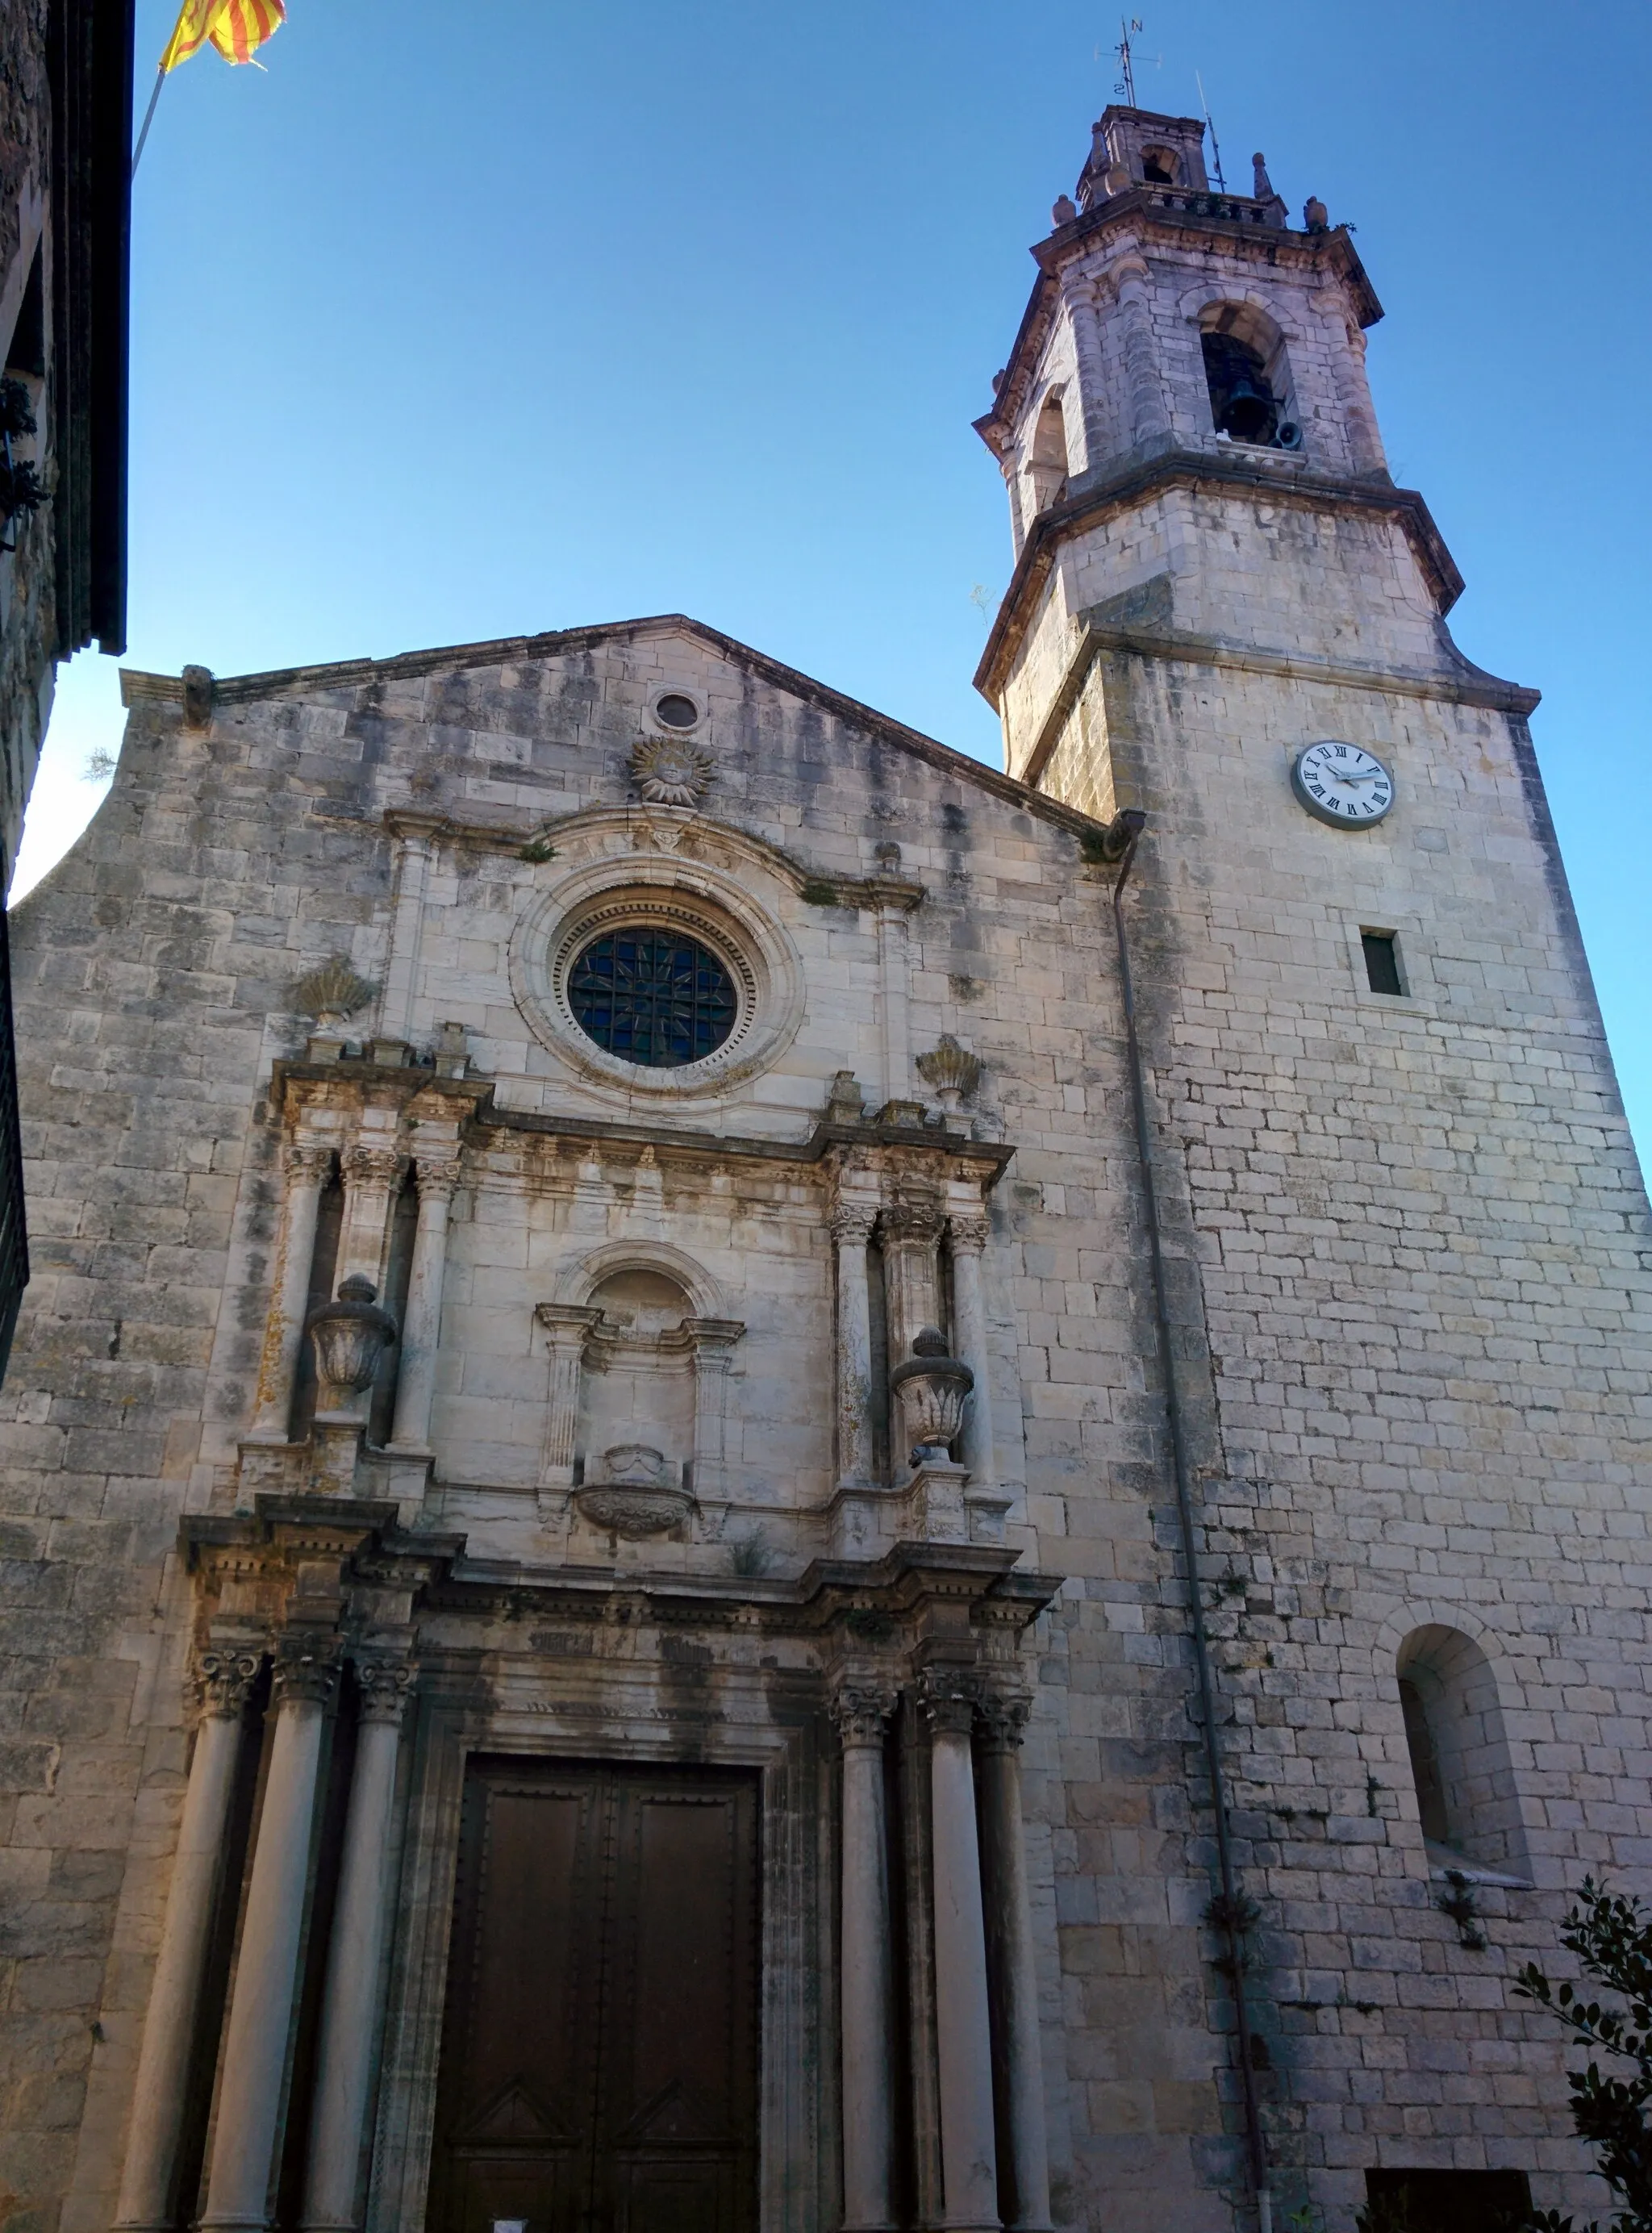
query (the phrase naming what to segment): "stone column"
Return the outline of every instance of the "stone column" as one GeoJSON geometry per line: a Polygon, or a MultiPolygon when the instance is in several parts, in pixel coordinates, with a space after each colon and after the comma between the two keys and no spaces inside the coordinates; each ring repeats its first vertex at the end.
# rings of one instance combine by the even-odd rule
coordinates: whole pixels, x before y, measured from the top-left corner
{"type": "Polygon", "coordinates": [[[874,1478],[871,1323],[867,1253],[876,1213],[869,1206],[843,1203],[832,1214],[831,1227],[836,1260],[836,1403],[838,1483],[841,1488],[865,1488],[874,1478]]]}
{"type": "Polygon", "coordinates": [[[307,1898],[312,1828],[325,1718],[335,1689],[336,1669],[321,1659],[292,1651],[278,1659],[275,1676],[275,1729],[219,2079],[215,2136],[201,2233],[263,2233],[270,2221],[270,2191],[307,1898]]]}
{"type": "Polygon", "coordinates": [[[362,2145],[375,2050],[382,2015],[381,1972],[387,1904],[387,1856],[390,1843],[400,1726],[413,1673],[405,1664],[363,1663],[356,1670],[361,1698],[360,1729],[349,1799],[335,1911],[328,1951],[302,2225],[311,2233],[354,2233],[362,2145]]]}
{"type": "Polygon", "coordinates": [[[951,2233],[998,2233],[993,2086],[984,1915],[971,1741],[974,1707],[971,1691],[942,1673],[930,1673],[923,1701],[930,1723],[935,1985],[944,2212],[941,2223],[951,2233]]]}
{"type": "Polygon", "coordinates": [[[960,1444],[961,1462],[971,1475],[972,1494],[993,1496],[998,1489],[992,1425],[986,1325],[980,1279],[980,1264],[989,1233],[985,1216],[953,1214],[946,1225],[952,1247],[955,1353],[974,1375],[974,1384],[966,1406],[960,1444]]]}
{"type": "Polygon", "coordinates": [[[287,1186],[270,1309],[260,1370],[255,1416],[249,1439],[284,1443],[289,1434],[294,1386],[309,1299],[320,1196],[330,1173],[333,1149],[325,1142],[295,1140],[288,1144],[283,1159],[287,1186]]]}
{"type": "Polygon", "coordinates": [[[924,1326],[939,1321],[935,1254],[943,1221],[937,1207],[925,1201],[896,1201],[885,1206],[880,1220],[888,1300],[889,1361],[891,1369],[912,1356],[914,1337],[924,1326]]]}
{"type": "Polygon", "coordinates": [[[1152,323],[1148,270],[1138,259],[1129,259],[1114,269],[1123,338],[1126,381],[1126,419],[1132,448],[1161,447],[1170,430],[1152,323]]]}
{"type": "Polygon", "coordinates": [[[361,1275],[371,1280],[377,1291],[382,1292],[390,1199],[403,1170],[403,1156],[391,1146],[359,1142],[345,1149],[341,1160],[345,1188],[344,1214],[334,1292],[348,1276],[361,1275]]]}
{"type": "Polygon", "coordinates": [[[241,1750],[244,1708],[260,1664],[258,1656],[207,1652],[200,1659],[204,1711],[195,1740],[160,1941],[142,2036],[115,2224],[127,2233],[169,2233],[176,2220],[174,2192],[178,2150],[200,1991],[222,1868],[224,1837],[241,1750]]]}
{"type": "Polygon", "coordinates": [[[442,1293],[450,1207],[460,1177],[458,1160],[420,1160],[414,1168],[418,1195],[418,1216],[403,1326],[392,1444],[399,1451],[424,1453],[427,1450],[441,1318],[442,1293]]]}
{"type": "Polygon", "coordinates": [[[1037,1994],[1018,1757],[1029,1712],[1028,1700],[1018,1696],[993,1693],[983,1701],[980,1733],[982,1824],[988,1952],[999,2021],[999,2074],[1011,2197],[1005,2223],[1015,2233],[1050,2233],[1050,2192],[1037,1994]]]}
{"type": "MultiPolygon", "coordinates": [[[[1385,473],[1389,469],[1365,368],[1366,335],[1356,325],[1344,325],[1341,328],[1345,345],[1341,354],[1340,378],[1350,459],[1354,473],[1363,476],[1385,473]]],[[[1337,321],[1332,320],[1333,335],[1337,329],[1337,321]]]]}
{"type": "Polygon", "coordinates": [[[571,1491],[578,1422],[582,1370],[586,1338],[602,1315],[599,1309],[546,1304],[538,1306],[536,1314],[548,1338],[550,1364],[546,1424],[539,1483],[540,1498],[566,1497],[571,1491]]]}
{"type": "Polygon", "coordinates": [[[832,1709],[842,1742],[842,1900],[840,1989],[843,2204],[843,2233],[882,2233],[893,2224],[891,2188],[893,2143],[889,2027],[892,1965],[883,1758],[885,1732],[895,1702],[893,1692],[846,1685],[834,1697],[832,1709]]]}

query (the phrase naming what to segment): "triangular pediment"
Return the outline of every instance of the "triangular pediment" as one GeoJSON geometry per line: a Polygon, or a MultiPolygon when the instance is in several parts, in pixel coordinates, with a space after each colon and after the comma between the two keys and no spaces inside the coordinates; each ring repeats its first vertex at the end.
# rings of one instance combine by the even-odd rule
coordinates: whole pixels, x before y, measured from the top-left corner
{"type": "MultiPolygon", "coordinates": [[[[708,650],[754,682],[863,732],[881,746],[912,756],[941,774],[992,794],[1005,804],[1077,833],[1096,828],[1092,818],[751,647],[683,614],[669,614],[587,627],[412,652],[383,659],[362,659],[212,679],[212,702],[226,706],[367,690],[377,693],[424,678],[492,667],[520,668],[571,661],[620,645],[645,644],[654,650],[675,640],[702,654],[708,650]]],[[[127,705],[182,703],[182,678],[122,668],[123,702],[127,705]]]]}

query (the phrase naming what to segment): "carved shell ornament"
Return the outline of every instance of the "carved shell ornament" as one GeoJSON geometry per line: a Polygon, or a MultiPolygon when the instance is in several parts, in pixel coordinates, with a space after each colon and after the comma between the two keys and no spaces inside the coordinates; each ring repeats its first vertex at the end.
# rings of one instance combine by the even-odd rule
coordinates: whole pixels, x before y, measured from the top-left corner
{"type": "Polygon", "coordinates": [[[632,779],[642,798],[649,804],[680,807],[697,805],[709,785],[715,767],[712,754],[684,739],[655,735],[639,739],[633,747],[630,760],[632,779]]]}
{"type": "Polygon", "coordinates": [[[289,995],[295,1012],[313,1014],[322,1021],[341,1023],[375,997],[376,986],[357,975],[346,954],[335,954],[326,962],[306,974],[292,986],[289,995]]]}

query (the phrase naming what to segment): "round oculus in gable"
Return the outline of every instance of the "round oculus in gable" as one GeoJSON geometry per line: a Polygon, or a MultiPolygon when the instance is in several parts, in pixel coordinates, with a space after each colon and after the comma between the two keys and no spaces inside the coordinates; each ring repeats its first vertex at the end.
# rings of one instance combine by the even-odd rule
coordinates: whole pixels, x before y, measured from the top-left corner
{"type": "Polygon", "coordinates": [[[701,717],[699,707],[694,700],[681,692],[667,692],[655,700],[654,709],[656,718],[667,726],[680,730],[692,729],[698,725],[701,717]]]}
{"type": "Polygon", "coordinates": [[[680,1068],[707,1058],[727,1040],[738,1016],[739,1004],[733,980],[721,960],[699,941],[669,926],[638,924],[604,931],[579,951],[567,975],[567,1000],[581,1029],[603,1051],[621,1060],[651,1069],[680,1068]]]}
{"type": "Polygon", "coordinates": [[[1344,741],[1330,739],[1311,743],[1298,754],[1291,771],[1291,786],[1300,804],[1316,817],[1336,829],[1369,827],[1385,817],[1395,801],[1395,778],[1387,765],[1366,748],[1344,741]]]}

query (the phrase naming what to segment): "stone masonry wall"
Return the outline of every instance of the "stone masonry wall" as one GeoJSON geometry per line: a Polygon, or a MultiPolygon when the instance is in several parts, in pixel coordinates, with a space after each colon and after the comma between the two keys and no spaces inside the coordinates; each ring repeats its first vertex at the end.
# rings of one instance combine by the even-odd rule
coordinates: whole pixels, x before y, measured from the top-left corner
{"type": "MultiPolygon", "coordinates": [[[[953,760],[927,758],[695,634],[655,626],[463,662],[455,655],[224,686],[208,729],[185,728],[174,687],[140,682],[117,782],[91,829],[13,927],[37,1268],[3,1398],[0,2058],[10,2233],[94,2233],[107,2224],[186,1755],[179,1698],[192,1598],[173,1548],[181,1513],[224,1508],[250,1404],[279,1204],[270,1069],[309,1029],[289,988],[334,950],[381,982],[394,908],[389,809],[536,829],[626,797],[627,758],[651,690],[671,681],[711,698],[719,772],[704,813],[831,876],[865,876],[891,835],[928,895],[912,919],[914,1047],[951,1030],[985,1062],[984,1115],[1018,1149],[995,1197],[985,1279],[999,1354],[1006,1473],[1025,1457],[1011,1538],[1066,1585],[1037,1634],[1041,1681],[1025,1777],[1061,2223],[1227,2228],[1238,2164],[1223,1989],[1200,1917],[1213,1886],[1106,882],[1082,867],[1074,827],[953,760]]],[[[1638,1391],[1621,1326],[1630,1182],[1597,1033],[1545,886],[1512,750],[1498,718],[1394,700],[1382,741],[1421,806],[1356,841],[1308,828],[1280,786],[1291,726],[1351,719],[1309,688],[1124,665],[1107,684],[1115,782],[1156,818],[1131,910],[1149,1003],[1180,1356],[1202,1469],[1249,1883],[1265,1905],[1259,2009],[1273,2126],[1343,2230],[1363,2162],[1490,2159],[1572,2170],[1554,2045],[1507,2004],[1503,1977],[1528,1949],[1548,1954],[1559,1885],[1578,1859],[1641,1859],[1619,1774],[1642,1774],[1641,1511],[1628,1481],[1638,1391]],[[1478,1624],[1504,1683],[1542,1889],[1491,1895],[1493,1951],[1470,1956],[1432,1903],[1391,1675],[1399,1635],[1425,1619],[1478,1624]],[[1389,1012],[1359,998],[1347,926],[1389,911],[1434,988],[1389,1012]],[[1581,1158],[1610,1135],[1614,1186],[1581,1158]]],[[[528,903],[542,869],[503,853],[432,887],[419,1038],[453,1016],[524,1113],[595,1107],[548,1065],[500,986],[501,941],[465,934],[528,903]]],[[[786,925],[803,959],[810,1019],[774,1072],[731,1094],[716,1131],[802,1138],[833,1073],[879,1044],[871,923],[793,895],[786,925]]],[[[809,1357],[822,1348],[821,1236],[710,1139],[691,1188],[662,1150],[664,1237],[724,1192],[731,1309],[809,1357]],[[766,1256],[742,1281],[738,1253],[760,1232],[766,1256]]],[[[491,1370],[495,1332],[463,1333],[485,1224],[505,1244],[515,1180],[508,1155],[456,1212],[453,1383],[491,1370]]],[[[572,1173],[534,1211],[563,1246],[572,1173]]],[[[484,1499],[467,1518],[478,1552],[507,1542],[484,1499]]],[[[784,1473],[808,1479],[810,1420],[797,1416],[784,1473]]],[[[616,1202],[635,1182],[631,1149],[604,1161],[616,1202]]],[[[464,1480],[468,1422],[438,1455],[464,1480]]],[[[741,1398],[760,1422],[765,1365],[741,1398]]]]}

